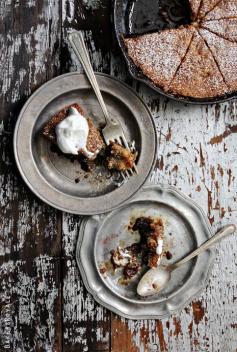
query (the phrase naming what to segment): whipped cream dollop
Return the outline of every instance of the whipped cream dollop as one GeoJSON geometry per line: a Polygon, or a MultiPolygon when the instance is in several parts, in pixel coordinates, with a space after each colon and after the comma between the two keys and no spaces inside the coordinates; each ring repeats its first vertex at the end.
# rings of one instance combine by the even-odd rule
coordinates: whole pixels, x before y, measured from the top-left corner
{"type": "Polygon", "coordinates": [[[157,254],[160,255],[162,254],[163,246],[163,239],[158,239],[158,241],[156,251],[157,254]]]}
{"type": "Polygon", "coordinates": [[[160,264],[163,250],[163,239],[158,239],[157,248],[156,247],[156,252],[159,256],[157,263],[157,266],[160,264]]]}
{"type": "Polygon", "coordinates": [[[132,257],[131,258],[131,254],[127,251],[129,250],[124,249],[119,246],[118,246],[117,250],[114,252],[113,257],[113,261],[117,266],[121,266],[123,267],[127,265],[132,257]]]}
{"type": "Polygon", "coordinates": [[[80,152],[88,158],[94,158],[97,153],[90,152],[87,148],[87,142],[89,131],[89,127],[88,122],[86,118],[80,114],[76,108],[71,107],[68,112],[67,117],[56,126],[57,145],[63,153],[76,155],[80,152]]]}

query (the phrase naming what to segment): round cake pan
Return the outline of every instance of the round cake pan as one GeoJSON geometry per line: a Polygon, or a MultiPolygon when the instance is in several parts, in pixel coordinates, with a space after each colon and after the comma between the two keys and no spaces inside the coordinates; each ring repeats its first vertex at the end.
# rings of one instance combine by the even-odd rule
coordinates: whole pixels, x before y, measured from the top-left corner
{"type": "MultiPolygon", "coordinates": [[[[164,92],[164,91],[153,83],[149,78],[145,76],[142,72],[133,62],[129,57],[125,46],[122,38],[127,35],[136,34],[131,32],[131,11],[133,7],[133,3],[129,0],[115,0],[113,13],[114,21],[115,32],[119,46],[126,61],[127,66],[130,74],[133,78],[144,83],[157,92],[168,98],[181,102],[185,103],[196,104],[208,104],[219,103],[227,101],[236,98],[236,92],[235,92],[214,98],[208,98],[202,99],[185,97],[179,96],[164,92]]],[[[180,17],[177,21],[172,23],[172,20],[175,21],[175,17],[166,22],[164,17],[163,23],[161,17],[157,21],[154,27],[154,16],[155,10],[150,14],[147,9],[149,8],[146,3],[146,1],[139,0],[141,4],[145,7],[144,12],[147,17],[142,19],[146,24],[151,22],[151,26],[152,31],[157,30],[161,30],[166,27],[170,28],[179,25],[180,17]]],[[[167,7],[167,4],[178,6],[179,1],[182,6],[188,6],[188,1],[181,1],[168,0],[163,2],[167,7]]],[[[139,32],[139,34],[147,32],[149,28],[140,29],[136,28],[139,32]]],[[[186,11],[182,11],[182,15],[190,13],[188,8],[186,11]]],[[[162,0],[159,4],[160,9],[162,10],[162,0]]],[[[187,23],[187,19],[183,18],[184,24],[187,23]]]]}

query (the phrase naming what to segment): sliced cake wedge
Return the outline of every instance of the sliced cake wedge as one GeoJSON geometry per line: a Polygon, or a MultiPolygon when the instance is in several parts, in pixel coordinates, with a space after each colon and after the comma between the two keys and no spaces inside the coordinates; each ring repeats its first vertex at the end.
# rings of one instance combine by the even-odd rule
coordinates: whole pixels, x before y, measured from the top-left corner
{"type": "Polygon", "coordinates": [[[188,52],[183,61],[169,87],[169,90],[174,94],[188,97],[199,98],[209,98],[219,96],[224,94],[229,90],[225,83],[213,57],[203,38],[196,32],[189,48],[188,52]]]}
{"type": "Polygon", "coordinates": [[[124,38],[124,42],[129,56],[137,67],[138,66],[144,74],[158,86],[162,88],[166,91],[184,57],[185,56],[189,46],[195,29],[182,27],[177,29],[162,30],[161,32],[142,35],[134,37],[124,38]]]}
{"type": "Polygon", "coordinates": [[[61,110],[56,113],[51,118],[44,126],[42,132],[43,136],[53,143],[53,144],[58,145],[57,135],[56,131],[57,127],[61,123],[66,120],[68,113],[71,109],[75,109],[73,110],[79,113],[78,117],[83,116],[86,120],[88,124],[88,128],[89,130],[86,143],[86,149],[89,153],[85,153],[84,149],[82,150],[78,150],[78,154],[81,154],[88,159],[95,159],[97,155],[105,146],[104,142],[101,136],[100,132],[95,126],[91,119],[85,115],[84,111],[78,103],[75,103],[65,107],[61,110]]]}
{"type": "Polygon", "coordinates": [[[201,3],[198,15],[199,20],[200,19],[202,19],[209,14],[209,12],[213,11],[213,10],[215,7],[221,0],[202,0],[201,3]]]}
{"type": "Polygon", "coordinates": [[[237,42],[237,18],[231,18],[229,19],[225,19],[215,20],[205,21],[201,23],[201,28],[208,30],[213,33],[227,40],[237,42]]]}
{"type": "Polygon", "coordinates": [[[200,29],[200,33],[204,39],[205,39],[220,70],[221,71],[226,83],[231,91],[237,91],[237,54],[236,56],[237,50],[237,42],[232,42],[203,29],[200,29]]]}
{"type": "Polygon", "coordinates": [[[196,20],[197,16],[198,16],[199,10],[201,3],[202,0],[189,0],[189,3],[191,11],[191,16],[192,20],[196,20]]]}
{"type": "Polygon", "coordinates": [[[237,0],[222,0],[217,3],[217,4],[213,9],[213,10],[208,13],[205,17],[205,20],[214,20],[226,18],[230,18],[237,17],[237,0]]]}

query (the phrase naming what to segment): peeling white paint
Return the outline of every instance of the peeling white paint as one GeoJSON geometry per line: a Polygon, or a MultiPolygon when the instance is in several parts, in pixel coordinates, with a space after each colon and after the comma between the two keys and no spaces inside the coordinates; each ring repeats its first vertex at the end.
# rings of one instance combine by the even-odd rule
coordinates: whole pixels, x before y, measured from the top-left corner
{"type": "MultiPolygon", "coordinates": [[[[213,230],[229,222],[237,223],[237,184],[236,133],[231,133],[219,143],[209,144],[212,138],[222,134],[230,126],[236,125],[236,102],[231,102],[216,106],[187,106],[159,97],[147,87],[134,82],[133,86],[149,106],[156,121],[158,135],[157,166],[151,177],[151,183],[164,182],[175,186],[191,196],[204,210],[213,223],[213,230]]],[[[47,313],[47,319],[36,327],[34,331],[37,347],[50,352],[55,350],[56,327],[55,305],[57,304],[61,288],[56,281],[56,272],[58,268],[58,258],[42,253],[35,253],[36,248],[44,252],[44,242],[51,246],[55,240],[55,229],[57,225],[54,212],[47,216],[49,223],[43,223],[45,207],[23,195],[24,200],[20,199],[19,192],[23,192],[23,187],[19,185],[18,176],[12,174],[11,169],[12,161],[6,148],[2,152],[2,165],[11,171],[0,176],[0,203],[1,207],[0,260],[12,254],[21,257],[25,247],[30,243],[29,257],[21,260],[10,260],[0,265],[1,289],[15,299],[20,308],[14,314],[13,350],[17,352],[35,352],[35,347],[29,349],[25,341],[21,327],[24,323],[30,330],[43,311],[47,313]],[[29,274],[26,269],[27,261],[32,267],[34,272],[29,274]]],[[[237,314],[236,299],[237,295],[236,272],[236,237],[232,236],[218,244],[216,258],[211,278],[205,290],[198,299],[205,312],[204,316],[196,324],[192,305],[182,311],[175,322],[173,317],[162,322],[163,335],[167,351],[183,352],[196,351],[235,351],[237,347],[236,320],[237,314]]],[[[39,83],[47,79],[48,67],[52,65],[59,66],[59,57],[53,53],[53,45],[60,35],[58,28],[59,10],[57,1],[47,0],[39,17],[39,23],[26,33],[20,34],[8,33],[6,38],[0,33],[0,45],[8,49],[0,51],[0,80],[5,100],[18,103],[23,94],[29,94],[39,83]],[[16,64],[24,51],[25,61],[23,66],[16,64]]],[[[63,303],[64,341],[70,346],[79,345],[80,351],[89,351],[88,346],[92,337],[107,349],[110,343],[109,329],[110,323],[110,312],[96,304],[91,295],[86,293],[79,274],[75,259],[75,247],[80,225],[80,217],[63,214],[63,235],[62,246],[65,263],[65,277],[62,283],[63,303]],[[93,322],[93,329],[88,331],[88,324],[93,322]]],[[[116,321],[121,322],[131,335],[131,342],[134,346],[134,351],[145,352],[156,348],[160,351],[160,338],[158,332],[158,322],[154,320],[136,322],[113,316],[116,333],[116,321]]],[[[127,80],[127,70],[120,57],[112,57],[108,54],[104,55],[96,49],[91,30],[84,33],[94,69],[100,71],[111,69],[111,73],[123,80],[127,80]]],[[[63,0],[63,19],[75,25],[74,18],[81,10],[74,0],[67,0],[69,17],[66,18],[66,0],[63,0]]],[[[86,10],[94,11],[104,6],[100,0],[83,0],[82,4],[86,10]]],[[[0,1],[0,18],[10,14],[12,1],[0,1]]],[[[11,138],[2,123],[0,129],[2,141],[7,146],[11,138]]],[[[72,62],[71,69],[82,72],[81,66],[69,48],[72,62]]],[[[36,0],[27,0],[27,7],[34,9],[37,5],[36,0]]],[[[19,1],[15,1],[15,7],[19,7],[19,1]]],[[[82,20],[86,14],[79,13],[82,20]]]]}

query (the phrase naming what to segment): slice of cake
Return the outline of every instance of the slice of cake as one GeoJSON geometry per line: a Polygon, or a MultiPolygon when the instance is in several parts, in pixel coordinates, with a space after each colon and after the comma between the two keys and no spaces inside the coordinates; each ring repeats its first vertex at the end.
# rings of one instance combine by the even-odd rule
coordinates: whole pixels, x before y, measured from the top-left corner
{"type": "Polygon", "coordinates": [[[236,80],[237,74],[237,42],[232,42],[203,29],[200,29],[200,33],[207,43],[217,64],[225,79],[225,81],[231,91],[237,91],[237,78],[236,80]]]}
{"type": "Polygon", "coordinates": [[[205,20],[215,20],[219,19],[237,17],[237,1],[235,0],[222,0],[217,3],[217,4],[213,9],[213,10],[208,13],[205,17],[205,20]]]}
{"type": "Polygon", "coordinates": [[[196,32],[189,48],[188,52],[183,61],[169,87],[170,91],[175,94],[188,97],[203,98],[209,98],[222,95],[228,91],[228,87],[225,83],[217,65],[210,51],[202,37],[196,32]]]}
{"type": "Polygon", "coordinates": [[[135,65],[139,67],[144,74],[158,86],[166,90],[168,89],[169,85],[173,78],[186,53],[193,35],[194,31],[191,27],[188,29],[181,27],[177,29],[162,30],[160,33],[153,33],[124,39],[124,42],[127,48],[128,54],[135,64],[135,65]]]}
{"type": "Polygon", "coordinates": [[[203,19],[204,17],[208,16],[208,15],[215,7],[221,0],[202,0],[201,3],[199,11],[198,16],[199,19],[203,19]]]}
{"type": "Polygon", "coordinates": [[[223,19],[217,20],[205,21],[201,23],[201,27],[208,30],[213,33],[227,40],[237,42],[237,18],[231,18],[229,19],[223,19]]]}
{"type": "Polygon", "coordinates": [[[57,145],[62,152],[66,154],[72,154],[76,155],[81,154],[86,158],[90,160],[95,159],[98,154],[105,146],[100,133],[90,118],[86,116],[83,110],[79,104],[75,103],[62,109],[58,112],[47,122],[42,131],[42,134],[53,143],[57,145]]]}
{"type": "Polygon", "coordinates": [[[192,20],[196,20],[197,17],[199,12],[200,5],[202,0],[189,0],[189,2],[191,10],[191,16],[192,20]]]}

